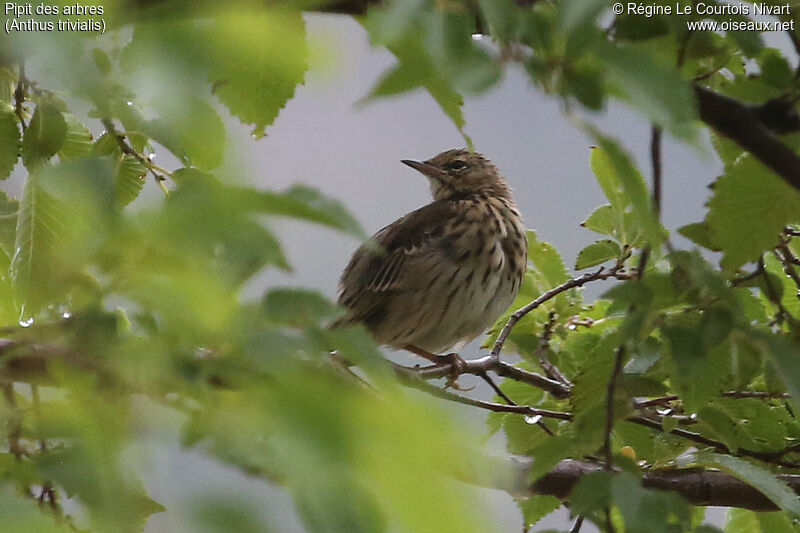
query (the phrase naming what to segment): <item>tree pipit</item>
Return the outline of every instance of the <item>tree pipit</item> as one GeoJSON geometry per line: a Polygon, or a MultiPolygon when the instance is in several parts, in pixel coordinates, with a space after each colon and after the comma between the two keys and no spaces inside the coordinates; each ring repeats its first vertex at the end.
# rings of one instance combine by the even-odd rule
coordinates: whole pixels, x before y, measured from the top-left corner
{"type": "Polygon", "coordinates": [[[524,225],[510,189],[496,167],[482,155],[461,150],[448,150],[426,161],[402,160],[406,164],[429,178],[433,201],[393,222],[379,231],[355,252],[340,278],[338,302],[348,311],[334,326],[363,322],[378,343],[412,352],[438,364],[451,364],[456,377],[463,369],[464,362],[456,352],[484,331],[511,305],[521,286],[527,262],[527,241],[524,225]],[[436,355],[452,349],[456,351],[445,355],[436,355]]]}

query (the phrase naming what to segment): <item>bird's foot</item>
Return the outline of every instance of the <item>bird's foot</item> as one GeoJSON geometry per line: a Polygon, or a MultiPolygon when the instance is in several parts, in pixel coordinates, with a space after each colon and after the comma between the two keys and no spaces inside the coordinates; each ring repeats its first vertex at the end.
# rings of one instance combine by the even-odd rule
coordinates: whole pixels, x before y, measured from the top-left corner
{"type": "Polygon", "coordinates": [[[467,371],[468,365],[466,361],[457,353],[448,353],[450,354],[438,355],[437,358],[437,366],[450,366],[450,373],[447,377],[445,387],[454,389],[462,392],[471,391],[475,386],[466,388],[460,386],[457,382],[458,378],[467,371]]]}

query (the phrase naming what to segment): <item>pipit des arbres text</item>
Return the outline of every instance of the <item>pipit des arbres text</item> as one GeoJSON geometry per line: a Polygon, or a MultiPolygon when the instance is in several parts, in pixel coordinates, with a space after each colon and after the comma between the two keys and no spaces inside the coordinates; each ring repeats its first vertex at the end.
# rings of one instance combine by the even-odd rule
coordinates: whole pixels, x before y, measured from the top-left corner
{"type": "Polygon", "coordinates": [[[410,351],[437,363],[462,361],[455,353],[444,356],[437,355],[452,349],[456,351],[485,331],[512,303],[522,284],[527,260],[527,240],[522,219],[509,187],[495,166],[482,155],[462,150],[448,150],[426,161],[401,161],[429,178],[432,202],[400,218],[379,231],[355,252],[340,278],[338,303],[348,311],[334,326],[363,323],[380,344],[410,351]]]}

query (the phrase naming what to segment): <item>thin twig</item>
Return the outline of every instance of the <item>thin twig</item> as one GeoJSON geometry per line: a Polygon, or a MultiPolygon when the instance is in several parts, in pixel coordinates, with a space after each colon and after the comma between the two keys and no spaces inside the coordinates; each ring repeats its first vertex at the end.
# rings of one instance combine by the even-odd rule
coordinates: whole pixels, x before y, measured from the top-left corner
{"type": "Polygon", "coordinates": [[[547,352],[555,323],[556,319],[556,313],[551,311],[548,317],[548,321],[545,325],[536,351],[540,364],[546,375],[550,378],[561,382],[570,388],[573,384],[563,374],[558,367],[551,362],[547,356],[547,352]]]}
{"type": "Polygon", "coordinates": [[[169,195],[169,191],[164,184],[166,180],[166,176],[171,176],[170,172],[154,164],[146,157],[134,149],[126,140],[126,136],[118,132],[111,119],[103,118],[101,121],[108,133],[114,137],[122,152],[133,157],[146,167],[153,176],[156,182],[162,190],[166,197],[169,195]]]}
{"type": "Polygon", "coordinates": [[[481,378],[492,388],[496,395],[503,399],[508,405],[517,405],[517,403],[515,402],[504,392],[500,388],[486,372],[477,375],[481,378]]]}
{"type": "Polygon", "coordinates": [[[776,319],[778,323],[783,323],[785,320],[793,324],[797,324],[797,319],[792,315],[788,311],[783,304],[777,290],[773,287],[772,282],[766,270],[763,258],[763,256],[759,258],[758,265],[758,269],[764,279],[765,291],[768,299],[776,306],[778,310],[776,319]]]}
{"type": "Polygon", "coordinates": [[[484,401],[462,396],[430,384],[419,377],[413,370],[397,365],[393,365],[396,374],[404,383],[437,397],[495,412],[503,412],[563,420],[572,420],[573,417],[571,413],[539,409],[533,407],[521,405],[508,405],[484,401]]]}
{"type": "Polygon", "coordinates": [[[27,80],[25,72],[24,62],[19,62],[19,78],[14,93],[14,103],[15,111],[21,126],[22,132],[25,133],[27,127],[24,116],[24,108],[23,106],[26,99],[26,94],[27,80]]]}
{"type": "Polygon", "coordinates": [[[661,157],[662,129],[654,124],[651,131],[651,143],[650,148],[651,156],[653,187],[652,195],[654,208],[658,217],[660,217],[662,206],[662,166],[661,157]]]}
{"type": "Polygon", "coordinates": [[[543,293],[530,303],[519,309],[510,316],[497,338],[490,353],[490,357],[498,360],[503,346],[515,325],[526,315],[546,302],[558,295],[568,290],[582,286],[590,282],[612,278],[621,279],[630,279],[632,275],[622,272],[622,264],[618,264],[608,270],[604,267],[599,268],[598,271],[586,273],[576,278],[571,279],[543,293]]]}
{"type": "Polygon", "coordinates": [[[569,533],[579,533],[581,529],[584,519],[583,515],[579,515],[575,520],[572,526],[569,531],[569,533]]]}
{"type": "Polygon", "coordinates": [[[793,281],[800,291],[800,276],[794,266],[797,262],[797,257],[792,253],[787,244],[781,244],[772,252],[782,265],[785,272],[793,281]]]}

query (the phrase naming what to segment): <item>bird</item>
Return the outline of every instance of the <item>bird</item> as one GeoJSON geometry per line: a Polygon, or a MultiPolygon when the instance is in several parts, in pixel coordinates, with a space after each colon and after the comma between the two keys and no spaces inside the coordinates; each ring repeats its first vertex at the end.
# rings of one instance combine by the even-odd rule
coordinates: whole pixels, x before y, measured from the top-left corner
{"type": "Polygon", "coordinates": [[[424,161],[406,160],[400,161],[428,178],[432,199],[430,203],[403,216],[380,230],[355,251],[340,278],[338,304],[345,309],[344,315],[334,322],[333,327],[362,323],[379,344],[412,352],[436,364],[465,363],[456,352],[483,332],[513,303],[523,281],[527,262],[527,238],[524,223],[507,182],[493,163],[481,154],[461,149],[450,149],[424,161]]]}

